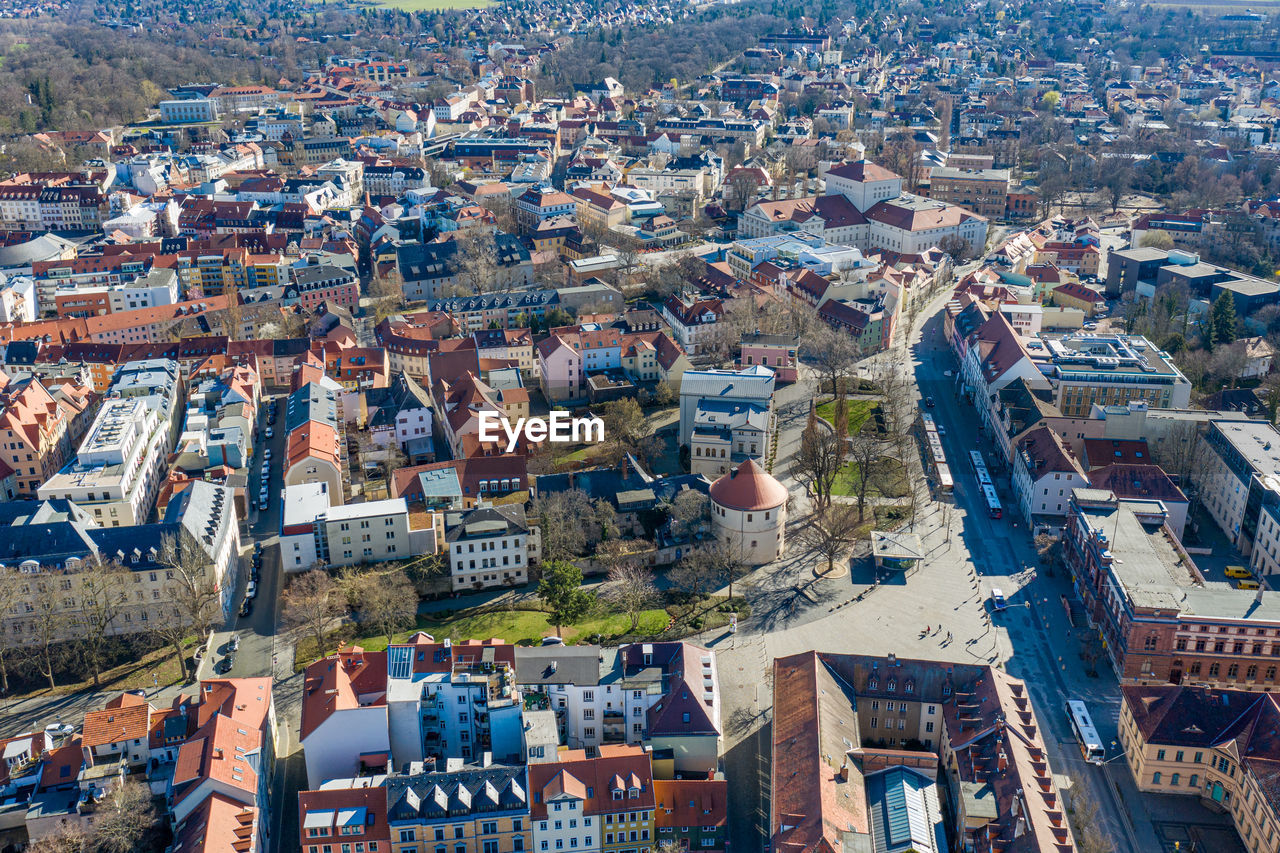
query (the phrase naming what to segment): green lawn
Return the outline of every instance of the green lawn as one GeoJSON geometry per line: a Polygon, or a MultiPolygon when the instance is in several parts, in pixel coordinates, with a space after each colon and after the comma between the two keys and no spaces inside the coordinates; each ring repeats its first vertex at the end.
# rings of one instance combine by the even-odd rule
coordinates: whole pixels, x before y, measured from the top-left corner
{"type": "MultiPolygon", "coordinates": [[[[472,612],[442,620],[421,616],[413,630],[399,633],[393,638],[400,643],[417,631],[425,631],[439,641],[448,638],[456,643],[468,640],[498,638],[511,643],[537,644],[544,637],[555,635],[555,630],[543,612],[525,610],[472,612]]],[[[630,632],[630,618],[624,614],[605,613],[594,615],[578,623],[563,627],[563,637],[569,643],[597,634],[613,638],[630,632]]],[[[665,609],[651,609],[642,612],[637,632],[640,636],[657,636],[667,628],[670,617],[665,609]]],[[[381,651],[387,647],[385,635],[342,638],[369,651],[381,651]]],[[[308,637],[299,640],[298,662],[306,662],[315,658],[314,645],[308,637]]]]}
{"type": "MultiPolygon", "coordinates": [[[[435,621],[425,618],[419,620],[419,628],[431,634],[438,640],[448,637],[453,640],[500,638],[512,643],[525,642],[539,642],[543,637],[555,635],[555,630],[544,613],[536,611],[495,611],[462,616],[443,621],[435,621]]],[[[599,614],[563,628],[563,636],[567,640],[598,634],[609,636],[621,635],[629,630],[631,620],[624,614],[599,614]]],[[[670,618],[664,609],[652,609],[642,612],[638,632],[644,635],[654,635],[664,631],[670,618]]]]}
{"type": "MultiPolygon", "coordinates": [[[[859,399],[846,400],[848,416],[848,430],[850,434],[859,430],[862,426],[875,412],[879,405],[875,400],[859,399]]],[[[817,415],[821,418],[834,426],[835,408],[835,400],[830,400],[821,404],[817,408],[817,415]]]]}
{"type": "MultiPolygon", "coordinates": [[[[901,464],[885,456],[873,465],[872,482],[867,493],[869,497],[884,497],[897,498],[907,495],[907,484],[901,464]]],[[[860,480],[856,463],[850,461],[844,467],[831,488],[834,494],[853,497],[857,495],[860,480]]]]}

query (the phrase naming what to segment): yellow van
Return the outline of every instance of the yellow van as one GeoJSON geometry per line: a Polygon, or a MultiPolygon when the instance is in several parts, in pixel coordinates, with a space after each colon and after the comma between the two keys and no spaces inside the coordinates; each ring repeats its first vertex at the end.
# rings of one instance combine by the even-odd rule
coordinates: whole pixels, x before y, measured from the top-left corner
{"type": "Polygon", "coordinates": [[[1236,582],[1237,588],[1243,590],[1255,590],[1259,589],[1259,583],[1256,579],[1241,579],[1236,582]]]}
{"type": "Polygon", "coordinates": [[[1225,572],[1226,576],[1230,578],[1252,578],[1253,576],[1251,572],[1243,566],[1234,565],[1226,567],[1225,572]]]}

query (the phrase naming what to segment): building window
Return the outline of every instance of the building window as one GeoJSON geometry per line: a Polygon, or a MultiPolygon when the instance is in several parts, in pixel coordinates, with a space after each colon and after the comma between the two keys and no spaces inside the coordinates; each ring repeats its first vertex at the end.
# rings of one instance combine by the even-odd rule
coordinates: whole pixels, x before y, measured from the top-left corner
{"type": "Polygon", "coordinates": [[[1152,784],[1155,785],[1161,785],[1161,773],[1158,771],[1153,773],[1152,784]]]}

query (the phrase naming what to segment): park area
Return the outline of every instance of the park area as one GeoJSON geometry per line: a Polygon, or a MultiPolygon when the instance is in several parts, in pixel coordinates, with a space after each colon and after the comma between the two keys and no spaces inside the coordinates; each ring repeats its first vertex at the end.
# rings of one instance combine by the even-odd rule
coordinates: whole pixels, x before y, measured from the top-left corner
{"type": "MultiPolygon", "coordinates": [[[[874,447],[861,454],[855,445],[848,459],[841,467],[831,487],[832,494],[845,497],[857,497],[862,491],[862,463],[866,465],[868,474],[865,495],[869,498],[903,498],[909,493],[909,486],[904,466],[889,453],[877,456],[874,447]]],[[[879,398],[868,395],[842,399],[846,413],[846,433],[851,436],[872,436],[883,451],[889,449],[889,437],[885,428],[883,411],[879,398]]],[[[830,399],[816,406],[816,416],[835,428],[838,400],[830,399]]]]}
{"type": "MultiPolygon", "coordinates": [[[[712,598],[645,608],[636,612],[636,628],[631,630],[631,615],[599,600],[582,617],[561,626],[560,635],[566,644],[592,643],[611,646],[639,640],[672,640],[727,625],[735,612],[742,619],[749,613],[742,598],[735,599],[732,607],[725,598],[712,598]]],[[[544,638],[558,636],[549,612],[539,606],[537,599],[510,599],[505,603],[454,610],[440,610],[418,616],[413,627],[395,632],[389,638],[394,642],[403,642],[419,631],[429,634],[437,641],[463,642],[470,639],[500,639],[516,645],[531,646],[540,644],[544,638]]],[[[352,644],[373,652],[385,649],[388,644],[388,635],[372,633],[358,622],[352,620],[325,637],[326,650],[352,644]]],[[[298,644],[296,657],[298,670],[320,656],[314,638],[301,637],[298,644]]]]}

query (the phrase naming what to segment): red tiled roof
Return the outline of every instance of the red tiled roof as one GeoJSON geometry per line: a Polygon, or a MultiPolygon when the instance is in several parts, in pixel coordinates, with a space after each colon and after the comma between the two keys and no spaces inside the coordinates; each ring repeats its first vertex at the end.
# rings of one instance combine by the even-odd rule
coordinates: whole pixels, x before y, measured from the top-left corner
{"type": "Polygon", "coordinates": [[[659,828],[701,826],[724,826],[727,821],[727,781],[723,779],[703,779],[661,780],[655,779],[653,783],[656,803],[655,826],[659,828]]]}
{"type": "Polygon", "coordinates": [[[709,492],[712,501],[720,506],[741,511],[756,511],[779,507],[786,503],[788,496],[786,488],[752,460],[748,459],[714,482],[711,486],[709,492]]]}
{"type": "Polygon", "coordinates": [[[584,750],[563,751],[559,761],[530,765],[528,769],[530,790],[534,793],[531,814],[533,819],[545,818],[547,813],[547,798],[563,792],[583,799],[582,810],[587,816],[641,809],[652,809],[655,803],[650,756],[642,747],[631,745],[604,745],[599,748],[599,758],[587,758],[584,750]],[[621,784],[624,788],[636,784],[641,788],[638,799],[627,797],[614,801],[612,791],[621,784]]]}
{"type": "Polygon", "coordinates": [[[89,748],[147,737],[150,729],[150,716],[152,709],[146,700],[134,694],[122,694],[109,702],[106,708],[84,713],[82,736],[84,746],[89,748]]]}

